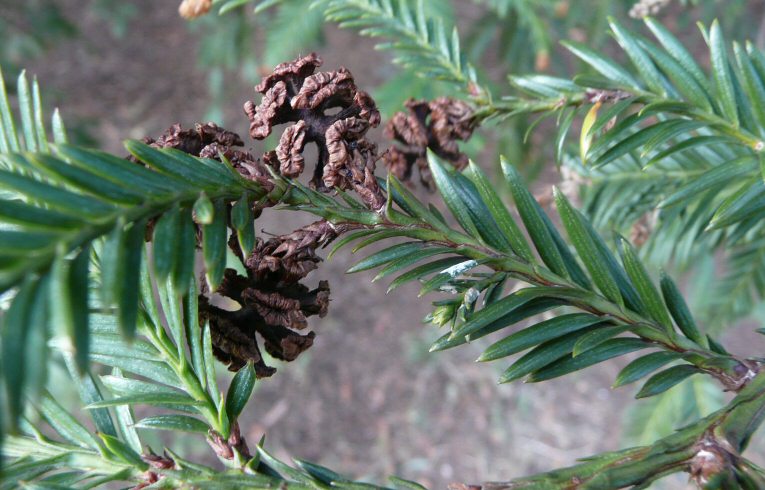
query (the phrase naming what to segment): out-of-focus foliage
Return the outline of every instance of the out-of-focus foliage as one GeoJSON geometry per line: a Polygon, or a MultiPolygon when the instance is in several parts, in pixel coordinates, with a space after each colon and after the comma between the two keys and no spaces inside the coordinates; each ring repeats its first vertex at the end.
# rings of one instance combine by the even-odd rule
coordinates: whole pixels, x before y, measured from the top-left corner
{"type": "MultiPolygon", "coordinates": [[[[22,74],[17,81],[18,111],[11,106],[4,85],[0,86],[0,289],[3,293],[2,360],[9,429],[2,452],[11,460],[2,476],[52,486],[116,481],[207,488],[359,488],[365,485],[303,460],[290,467],[263,450],[263,440],[250,453],[236,422],[253,390],[255,372],[249,363],[233,377],[225,397],[215,378],[212,333],[197,311],[200,288],[214,291],[223,281],[230,226],[241,249],[254,247],[253,208],[269,200],[357,231],[338,239],[335,250],[356,241],[354,251],[393,239],[404,240],[361,258],[348,272],[380,269],[375,279],[394,277],[388,290],[413,282],[421,283],[420,294],[442,292],[427,321],[446,330],[430,350],[447,350],[490,335],[499,335],[477,360],[508,363],[499,381],[546,382],[630,353],[635,357],[615,376],[614,387],[640,382],[636,397],[652,400],[633,411],[633,440],[642,446],[593,456],[574,466],[508,482],[506,488],[644,488],[669,472],[686,471],[705,489],[765,487],[764,471],[741,456],[760,421],[765,394],[763,359],[738,357],[728,352],[707,327],[732,321],[755,308],[765,287],[762,181],[765,121],[765,57],[755,44],[726,44],[720,22],[701,30],[709,50],[710,68],[701,69],[683,41],[657,20],[646,20],[658,43],[650,41],[624,18],[631,3],[597,2],[588,11],[566,1],[476,0],[477,16],[461,19],[459,4],[400,0],[215,0],[222,17],[207,16],[192,25],[201,34],[200,66],[207,71],[214,102],[210,117],[221,119],[228,77],[235,73],[255,81],[262,67],[321,44],[327,21],[369,37],[400,67],[379,90],[388,112],[403,98],[445,94],[470,100],[476,107],[475,124],[512,121],[514,135],[495,134],[499,148],[514,145],[526,166],[556,156],[571,177],[549,196],[534,196],[517,167],[500,159],[501,177],[492,180],[475,162],[459,173],[430,153],[427,158],[439,197],[451,216],[419,198],[392,176],[378,181],[366,174],[385,204],[370,209],[347,192],[330,196],[274,173],[249,181],[230,164],[129,141],[125,145],[133,161],[68,144],[60,119],[54,115],[50,142],[38,87],[22,74]],[[202,434],[227,469],[218,471],[169,453],[158,456],[145,451],[138,431],[164,430],[202,434]],[[85,425],[44,389],[50,351],[61,353],[93,423],[85,425]],[[695,268],[695,274],[716,284],[713,297],[683,295],[669,272],[656,273],[656,265],[683,270],[716,249],[729,253],[727,276],[716,280],[711,260],[695,268]],[[696,471],[700,449],[721,455],[711,474],[696,471]],[[713,378],[738,395],[725,405],[702,376],[713,378]],[[600,45],[606,21],[621,49],[600,45]],[[519,96],[497,97],[507,74],[519,96]],[[112,368],[110,374],[94,377],[88,372],[91,362],[112,368]],[[132,409],[139,406],[162,410],[136,421],[132,409]],[[531,154],[535,129],[551,142],[531,154]],[[45,419],[51,437],[37,428],[30,417],[45,419]],[[559,38],[567,38],[568,55],[554,49],[559,38]],[[560,78],[518,71],[560,71],[560,78]],[[204,279],[196,278],[197,254],[205,270],[204,279]],[[238,218],[224,212],[235,201],[238,218]],[[570,64],[584,72],[568,78],[570,64]]],[[[745,12],[742,1],[730,3],[727,22],[745,12]]],[[[687,5],[674,2],[661,15],[676,15],[687,5]]],[[[395,487],[420,488],[416,484],[392,478],[395,487]]]]}
{"type": "Polygon", "coordinates": [[[55,0],[9,0],[0,4],[0,37],[3,41],[0,45],[0,61],[6,69],[17,71],[22,64],[39,55],[62,38],[69,38],[76,34],[76,29],[63,13],[55,0]]]}

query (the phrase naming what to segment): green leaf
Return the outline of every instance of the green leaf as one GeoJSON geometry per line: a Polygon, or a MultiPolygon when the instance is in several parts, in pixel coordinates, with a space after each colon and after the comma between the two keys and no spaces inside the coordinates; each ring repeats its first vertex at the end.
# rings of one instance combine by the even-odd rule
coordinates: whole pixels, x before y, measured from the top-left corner
{"type": "MultiPolygon", "coordinates": [[[[73,357],[69,354],[65,354],[64,357],[68,371],[78,390],[81,400],[85,405],[104,400],[100,390],[91,374],[87,373],[80,375],[77,370],[73,357]]],[[[98,432],[110,435],[116,436],[117,432],[108,409],[97,409],[89,412],[94,422],[98,432]]]]}
{"type": "Polygon", "coordinates": [[[715,84],[716,99],[720,102],[722,110],[724,116],[736,126],[738,126],[739,122],[737,106],[731,71],[727,53],[727,49],[719,23],[716,19],[712,24],[709,33],[709,37],[712,71],[714,76],[715,84]]]}
{"type": "Polygon", "coordinates": [[[600,317],[583,313],[575,313],[560,316],[544,321],[530,327],[525,328],[493,344],[484,351],[477,360],[481,362],[499,359],[522,351],[537,345],[594,325],[603,321],[600,317]]]}
{"type": "Polygon", "coordinates": [[[17,81],[17,90],[19,111],[21,116],[23,133],[26,150],[35,153],[38,149],[37,135],[35,130],[33,118],[32,99],[25,71],[22,70],[17,81]]]}
{"type": "Polygon", "coordinates": [[[124,234],[125,220],[121,217],[113,229],[105,238],[100,256],[101,276],[101,299],[105,307],[113,306],[122,293],[121,289],[124,283],[124,277],[125,271],[122,256],[124,249],[124,234]]]}
{"type": "Polygon", "coordinates": [[[140,455],[124,442],[115,437],[105,434],[99,433],[98,435],[109,452],[124,462],[135,467],[140,471],[145,471],[150,466],[142,460],[140,455]]]}
{"type": "Polygon", "coordinates": [[[658,207],[667,207],[681,203],[687,204],[693,198],[698,196],[707,190],[723,188],[725,185],[742,177],[753,174],[758,169],[758,162],[750,156],[746,156],[735,160],[727,162],[712,168],[682,186],[668,197],[659,203],[658,207]]]}
{"type": "Polygon", "coordinates": [[[311,477],[294,468],[291,467],[275,458],[261,447],[259,444],[256,448],[262,462],[275,471],[284,478],[300,483],[312,484],[316,481],[311,477]]]}
{"type": "MultiPolygon", "coordinates": [[[[454,337],[449,333],[439,338],[430,348],[431,352],[449,349],[458,346],[485,336],[525,319],[565,304],[565,301],[555,298],[538,298],[532,300],[508,314],[498,319],[466,337],[454,337]]],[[[494,300],[486,305],[493,304],[500,300],[494,300]]]]}
{"type": "MultiPolygon", "coordinates": [[[[120,433],[125,441],[134,451],[139,452],[143,450],[140,439],[134,427],[134,419],[132,409],[129,405],[123,405],[114,407],[117,423],[120,429],[120,433]]],[[[106,378],[118,380],[116,382],[124,381],[128,382],[133,380],[126,380],[119,369],[114,368],[111,376],[101,376],[102,383],[106,378]]],[[[146,383],[154,388],[161,388],[161,385],[146,383]]],[[[117,392],[112,387],[107,385],[114,395],[117,392]]]]}
{"type": "Polygon", "coordinates": [[[56,401],[50,393],[46,392],[39,401],[38,409],[45,420],[58,434],[71,443],[85,448],[94,449],[98,449],[98,444],[85,427],[81,424],[65,409],[56,401]]]}
{"type": "Polygon", "coordinates": [[[20,225],[27,229],[37,229],[45,231],[64,231],[84,226],[84,222],[76,218],[52,210],[35,207],[30,203],[26,203],[21,201],[3,200],[3,204],[0,208],[0,221],[20,225]]]}
{"type": "Polygon", "coordinates": [[[58,181],[62,181],[102,201],[107,201],[122,206],[132,206],[144,203],[146,194],[138,190],[125,187],[124,183],[118,184],[82,168],[67,163],[55,157],[45,154],[30,154],[29,160],[33,165],[58,181]]]}
{"type": "Polygon", "coordinates": [[[577,340],[587,333],[590,329],[595,327],[589,326],[546,342],[539,345],[516,361],[501,375],[499,383],[507,383],[519,379],[552,363],[562,358],[571,352],[577,340]]]}
{"type": "Polygon", "coordinates": [[[605,326],[592,330],[576,342],[572,351],[572,357],[577,357],[593,348],[614,337],[632,329],[632,325],[617,325],[615,326],[605,326]]]}
{"type": "Polygon", "coordinates": [[[602,343],[575,357],[570,355],[531,374],[528,379],[529,382],[538,382],[562,376],[585,368],[612,358],[620,356],[631,352],[649,347],[651,344],[640,339],[632,338],[616,338],[602,343]]]}
{"type": "Polygon", "coordinates": [[[599,290],[610,300],[618,304],[624,304],[620,289],[605,260],[592,237],[588,228],[584,223],[584,219],[570,204],[562,193],[555,187],[554,195],[557,208],[570,239],[599,290]]]}
{"type": "Polygon", "coordinates": [[[515,168],[501,158],[501,165],[506,179],[508,183],[519,214],[540,256],[546,265],[556,274],[567,277],[567,269],[562,257],[542,217],[543,213],[539,205],[523,183],[515,168]]]}
{"type": "Polygon", "coordinates": [[[734,224],[755,216],[761,216],[765,207],[765,183],[760,179],[751,179],[732,195],[726,198],[718,208],[708,225],[708,229],[718,229],[730,226],[734,224]]]}
{"type": "Polygon", "coordinates": [[[389,286],[387,290],[388,293],[404,284],[416,279],[419,279],[433,273],[441,272],[450,267],[460,263],[464,262],[464,257],[451,257],[441,259],[421,265],[410,270],[394,279],[389,286]]]}
{"type": "Polygon", "coordinates": [[[144,239],[146,224],[144,219],[133,223],[125,234],[122,252],[120,256],[121,268],[125,271],[122,275],[122,285],[119,289],[117,318],[120,331],[124,339],[130,340],[134,337],[138,319],[140,292],[140,272],[142,267],[144,251],[144,239]]]}
{"type": "Polygon", "coordinates": [[[14,120],[5,85],[4,78],[0,70],[0,136],[0,152],[6,153],[9,152],[19,152],[21,148],[19,143],[14,120]]]}
{"type": "Polygon", "coordinates": [[[451,232],[450,227],[443,222],[426,207],[407,189],[402,185],[400,181],[393,176],[389,175],[390,188],[392,196],[399,206],[412,216],[417,218],[429,224],[437,231],[447,234],[451,232]]]}
{"type": "Polygon", "coordinates": [[[186,338],[191,356],[191,362],[193,369],[203,388],[206,388],[206,381],[204,353],[202,343],[202,330],[199,322],[198,301],[198,288],[196,279],[192,278],[189,283],[189,289],[183,299],[183,314],[186,338]]]}
{"type": "Polygon", "coordinates": [[[665,301],[671,315],[678,327],[684,335],[704,348],[709,348],[707,338],[699,331],[687,305],[674,281],[662,271],[660,282],[661,290],[665,301]]]}
{"type": "Polygon", "coordinates": [[[672,119],[661,124],[662,130],[644,143],[641,153],[642,157],[648,156],[662,145],[678,136],[690,134],[700,128],[704,128],[706,123],[698,121],[689,121],[681,119],[672,119]]]}
{"type": "Polygon", "coordinates": [[[215,359],[213,355],[211,335],[209,322],[206,322],[203,329],[202,336],[202,347],[204,355],[204,360],[206,383],[208,392],[212,395],[213,400],[219,400],[222,394],[218,391],[218,387],[215,375],[215,359]]]}
{"type": "MultiPolygon", "coordinates": [[[[23,381],[28,399],[37,400],[45,387],[47,371],[47,363],[37,362],[41,359],[45,359],[50,355],[47,343],[50,335],[49,328],[49,293],[50,275],[40,278],[36,291],[35,297],[29,311],[29,315],[25,324],[25,335],[23,348],[24,370],[23,381]]],[[[3,362],[6,358],[3,353],[3,362]]],[[[19,354],[14,353],[12,357],[19,354]]]]}
{"type": "Polygon", "coordinates": [[[694,57],[672,33],[668,28],[655,19],[648,17],[644,19],[646,24],[664,48],[695,80],[701,87],[706,88],[708,84],[707,80],[703,72],[696,62],[694,57]]]}
{"type": "Polygon", "coordinates": [[[514,221],[508,209],[503,203],[495,191],[492,184],[478,165],[471,161],[468,168],[464,174],[472,181],[489,210],[499,228],[515,254],[524,259],[530,262],[534,262],[534,257],[530,247],[522,233],[514,221]]]}
{"type": "Polygon", "coordinates": [[[581,43],[570,41],[564,41],[561,44],[575,55],[591,66],[603,76],[619,85],[627,87],[639,88],[639,84],[630,73],[625,70],[611,59],[607,58],[581,43]]]}
{"type": "Polygon", "coordinates": [[[691,136],[675,144],[671,145],[666,149],[654,155],[644,166],[644,168],[650,167],[673,156],[679,155],[683,152],[707,146],[712,147],[719,143],[726,144],[730,142],[730,138],[726,136],[714,135],[708,136],[691,136]]]}
{"type": "Polygon", "coordinates": [[[482,236],[479,231],[477,225],[474,221],[459,185],[455,180],[455,178],[449,174],[437,157],[432,152],[428,152],[428,161],[432,175],[440,194],[447,206],[462,228],[471,236],[482,236]]]}
{"type": "Polygon", "coordinates": [[[508,315],[533,299],[548,296],[551,288],[530,287],[515,292],[473,314],[466,322],[456,328],[452,333],[452,337],[465,337],[483,328],[497,320],[508,315]]]}
{"type": "Polygon", "coordinates": [[[15,429],[23,412],[23,406],[25,375],[24,345],[25,345],[29,326],[28,322],[35,299],[38,282],[29,275],[20,288],[7,312],[3,315],[0,336],[2,340],[2,362],[7,400],[8,413],[7,418],[12,428],[15,429]]]}
{"type": "Polygon", "coordinates": [[[149,405],[158,405],[167,404],[196,406],[202,403],[183,393],[158,392],[156,393],[149,393],[124,396],[108,400],[103,400],[86,405],[84,408],[88,410],[121,405],[136,405],[140,404],[149,405]]]}
{"type": "Polygon", "coordinates": [[[454,253],[454,249],[449,247],[429,247],[415,252],[389,263],[373,278],[373,282],[394,274],[409,266],[421,261],[422,260],[437,255],[454,253]]]}
{"type": "Polygon", "coordinates": [[[121,357],[96,354],[91,354],[91,360],[109,366],[118,368],[153,380],[159,383],[163,383],[169,386],[180,387],[181,383],[174,371],[167,366],[164,362],[151,361],[121,357]]]}
{"type": "Polygon", "coordinates": [[[203,226],[203,254],[206,271],[206,278],[211,290],[215,291],[218,287],[223,277],[225,270],[225,262],[227,242],[226,205],[222,200],[217,200],[214,205],[214,218],[212,224],[203,226]]]}
{"type": "Polygon", "coordinates": [[[636,398],[644,398],[653,396],[661,393],[676,385],[689,377],[702,371],[698,368],[689,364],[682,364],[665,370],[654,375],[646,382],[636,396],[636,398]]]}
{"type": "Polygon", "coordinates": [[[641,39],[640,45],[651,57],[664,74],[672,81],[674,87],[688,102],[701,109],[708,112],[712,112],[713,108],[710,100],[711,96],[706,88],[706,79],[699,83],[687,69],[674,58],[653,44],[641,39]]]}
{"type": "Polygon", "coordinates": [[[640,45],[639,40],[633,36],[630,32],[614,19],[610,17],[609,24],[617,41],[631,60],[641,77],[652,91],[660,95],[665,95],[664,82],[661,75],[649,57],[643,50],[640,45]]]}
{"type": "Polygon", "coordinates": [[[564,152],[564,147],[567,135],[574,120],[576,113],[575,108],[570,110],[566,111],[565,115],[560,123],[556,137],[555,144],[555,158],[556,162],[561,162],[564,152]]]}
{"type": "Polygon", "coordinates": [[[633,361],[620,371],[612,387],[616,388],[636,381],[644,377],[667,364],[682,357],[680,353],[669,351],[652,352],[633,361]]]}
{"type": "MultiPolygon", "coordinates": [[[[733,42],[734,52],[740,71],[743,86],[746,91],[746,97],[751,101],[761,101],[765,100],[765,81],[758,76],[756,69],[746,51],[740,44],[733,42]]],[[[760,128],[765,128],[765,108],[762,104],[754,103],[752,106],[753,114],[760,128]]]]}
{"type": "Polygon", "coordinates": [[[177,431],[184,432],[207,433],[210,428],[206,423],[199,419],[194,417],[183,415],[176,415],[161,415],[144,418],[137,422],[134,427],[140,429],[177,431]]]}
{"type": "Polygon", "coordinates": [[[248,362],[246,366],[239,370],[234,377],[228,390],[226,397],[226,408],[228,417],[231,422],[236,421],[246,405],[252,393],[256,379],[255,371],[252,363],[248,362]]]}
{"type": "Polygon", "coordinates": [[[180,241],[181,229],[180,223],[181,217],[181,211],[179,207],[175,206],[163,214],[156,223],[154,227],[153,238],[153,251],[154,271],[158,281],[165,282],[176,267],[178,242],[180,241]]]}
{"type": "Polygon", "coordinates": [[[101,381],[105,387],[107,387],[111,393],[117,396],[126,396],[161,393],[175,395],[180,392],[167,386],[158,383],[123,377],[120,369],[116,368],[112,371],[119,374],[107,375],[100,376],[101,381]]]}
{"type": "Polygon", "coordinates": [[[71,348],[75,354],[76,363],[81,373],[86,371],[88,364],[89,341],[88,326],[88,296],[90,248],[86,246],[71,260],[65,258],[64,252],[60,249],[52,267],[50,305],[52,316],[52,321],[68,336],[71,348]]]}
{"type": "Polygon", "coordinates": [[[129,343],[121,337],[123,336],[106,333],[97,333],[93,332],[91,335],[91,353],[107,356],[122,357],[133,359],[155,361],[161,358],[160,352],[151,344],[143,340],[136,339],[129,343]]]}
{"type": "Polygon", "coordinates": [[[347,478],[325,467],[304,460],[294,459],[297,466],[314,478],[327,485],[330,485],[335,482],[348,482],[347,478]]]}
{"type": "MultiPolygon", "coordinates": [[[[184,190],[203,188],[212,188],[222,184],[199,164],[189,165],[189,160],[181,158],[180,152],[173,153],[166,150],[156,149],[136,140],[127,140],[124,147],[136,158],[151,168],[173,180],[184,190]]],[[[189,157],[195,163],[199,161],[193,157],[189,157]]]]}
{"type": "MultiPolygon", "coordinates": [[[[185,359],[185,343],[184,336],[185,328],[182,316],[181,294],[184,290],[173,287],[171,281],[157,284],[157,290],[163,310],[165,322],[171,335],[171,338],[177,349],[178,355],[178,359],[185,359]]],[[[154,322],[162,322],[159,318],[154,322]]]]}
{"type": "Polygon", "coordinates": [[[658,323],[664,327],[667,332],[673,332],[672,323],[667,309],[659,293],[644,266],[640,260],[634,248],[624,238],[620,238],[620,250],[625,269],[632,282],[635,286],[648,315],[658,323]]]}
{"type": "Polygon", "coordinates": [[[345,236],[337,240],[327,256],[327,260],[329,260],[341,249],[352,242],[366,236],[373,235],[381,231],[377,229],[366,229],[359,231],[355,232],[346,234],[345,236]]]}
{"type": "Polygon", "coordinates": [[[78,219],[95,220],[113,212],[117,208],[97,199],[68,191],[39,181],[32,178],[0,169],[0,188],[16,192],[26,197],[32,202],[46,204],[56,211],[72,216],[78,219]]]}
{"type": "Polygon", "coordinates": [[[418,242],[408,242],[395,245],[387,248],[369,256],[355,264],[347,270],[347,274],[371,269],[405,257],[415,252],[422,250],[426,246],[418,242]]]}
{"type": "MultiPolygon", "coordinates": [[[[54,138],[55,143],[59,144],[66,143],[68,140],[65,126],[59,112],[58,108],[56,108],[53,113],[52,120],[52,130],[54,138]]],[[[2,78],[1,73],[0,78],[2,78]]]]}
{"type": "Polygon", "coordinates": [[[391,476],[389,478],[390,482],[394,484],[397,489],[418,490],[427,490],[426,487],[415,482],[391,476]]]}
{"type": "Polygon", "coordinates": [[[173,288],[178,290],[185,291],[188,287],[189,282],[193,279],[196,259],[197,241],[197,236],[196,228],[193,222],[191,213],[189,209],[181,209],[179,217],[179,235],[177,240],[176,261],[171,280],[173,288]]]}
{"type": "MultiPolygon", "coordinates": [[[[593,163],[594,167],[602,167],[644,146],[651,145],[656,146],[657,142],[663,142],[662,138],[674,135],[672,133],[680,129],[680,132],[688,131],[703,126],[700,122],[670,119],[643,128],[619,141],[597,157],[593,163]]],[[[614,138],[606,138],[610,141],[614,138]]]]}
{"type": "Polygon", "coordinates": [[[237,238],[245,260],[254,248],[256,243],[255,229],[254,225],[255,219],[249,194],[245,193],[232,207],[231,216],[231,222],[233,227],[237,233],[237,238]]]}
{"type": "Polygon", "coordinates": [[[118,184],[130,183],[141,191],[145,196],[150,196],[155,199],[167,198],[178,191],[179,187],[183,188],[182,183],[152,170],[123,158],[100,151],[82,148],[66,144],[57,144],[54,148],[57,154],[68,160],[70,164],[80,167],[92,173],[118,184]]]}

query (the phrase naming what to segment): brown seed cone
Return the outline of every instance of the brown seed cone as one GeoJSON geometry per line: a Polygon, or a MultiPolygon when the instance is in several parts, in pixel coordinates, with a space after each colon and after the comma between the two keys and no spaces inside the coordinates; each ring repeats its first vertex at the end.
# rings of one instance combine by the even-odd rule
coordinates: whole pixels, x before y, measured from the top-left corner
{"type": "Polygon", "coordinates": [[[395,114],[384,128],[384,135],[397,144],[383,155],[383,160],[387,168],[401,180],[411,180],[415,166],[419,169],[420,180],[427,188],[434,188],[426,157],[428,149],[460,170],[469,164],[467,156],[460,151],[457,140],[465,141],[471,137],[474,127],[472,120],[473,110],[466,102],[444,97],[429,102],[425,101],[410,100],[405,104],[408,111],[395,114]]]}
{"type": "Polygon", "coordinates": [[[245,103],[245,111],[250,121],[250,136],[261,140],[270,134],[274,126],[294,122],[282,134],[275,154],[281,174],[294,179],[301,174],[305,165],[303,154],[306,145],[312,143],[318,146],[318,159],[310,185],[325,192],[336,186],[342,189],[354,189],[370,208],[379,209],[382,195],[374,178],[367,177],[367,173],[373,173],[376,162],[376,147],[364,139],[368,128],[379,125],[380,117],[373,99],[366,93],[357,89],[352,75],[344,66],[335,71],[313,73],[322,62],[317,55],[313,54],[278,66],[255,89],[264,95],[260,103],[249,102],[245,103]],[[339,107],[339,111],[329,114],[327,110],[339,107]],[[353,151],[360,147],[358,154],[353,151]]]}
{"type": "Polygon", "coordinates": [[[249,152],[234,148],[243,145],[241,137],[236,133],[226,130],[211,122],[206,123],[196,123],[194,129],[184,130],[180,124],[174,124],[164,132],[157,139],[149,138],[144,138],[144,142],[156,148],[174,148],[195,156],[222,161],[222,157],[227,159],[242,176],[258,183],[269,193],[274,187],[270,174],[265,168],[263,163],[249,152]]]}

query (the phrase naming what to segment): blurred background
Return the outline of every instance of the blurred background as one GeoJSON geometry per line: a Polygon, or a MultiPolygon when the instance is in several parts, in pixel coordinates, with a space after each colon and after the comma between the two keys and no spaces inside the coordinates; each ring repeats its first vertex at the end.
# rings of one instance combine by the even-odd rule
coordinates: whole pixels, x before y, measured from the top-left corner
{"type": "MultiPolygon", "coordinates": [[[[361,479],[380,482],[391,473],[438,489],[453,481],[474,482],[509,478],[574,463],[576,458],[633,444],[647,443],[720,406],[727,399],[714,384],[694,378],[648,401],[633,401],[634,386],[612,391],[610,384],[629,356],[543,385],[495,384],[506,364],[475,364],[474,359],[491,340],[435,355],[427,347],[442,333],[422,322],[430,303],[417,298],[413,285],[386,296],[386,284],[371,283],[373,272],[347,277],[343,271],[356,259],[347,251],[341,252],[312,275],[313,280],[329,279],[333,299],[328,317],[311,323],[318,336],[313,348],[290,365],[272,361],[278,374],[257,384],[255,396],[241,425],[252,444],[265,434],[267,447],[278,456],[308,459],[361,479]]],[[[354,74],[359,87],[372,93],[386,118],[401,108],[406,97],[429,98],[450,93],[447,87],[392,64],[390,55],[373,49],[376,42],[324,22],[321,8],[309,9],[312,0],[244,1],[220,17],[216,11],[191,22],[179,17],[177,0],[3,0],[0,4],[0,65],[9,81],[23,68],[40,80],[46,110],[58,106],[75,141],[121,154],[121,140],[156,135],[176,121],[188,126],[209,119],[246,136],[248,124],[241,107],[249,99],[259,100],[252,87],[276,64],[313,51],[322,54],[325,70],[345,66],[354,74]],[[257,4],[275,4],[255,14],[257,4]]],[[[536,72],[567,76],[581,69],[557,44],[562,39],[574,39],[619,56],[606,33],[609,14],[639,26],[628,15],[635,1],[495,0],[425,0],[427,13],[459,28],[464,50],[495,94],[507,93],[506,75],[536,72]]],[[[529,121],[515,120],[479,130],[465,150],[489,172],[494,172],[499,152],[518,163],[540,193],[561,179],[552,157],[545,125],[524,140],[529,121]]],[[[765,1],[688,1],[651,2],[665,6],[657,16],[692,46],[706,66],[706,47],[695,24],[719,17],[729,38],[765,44],[765,1]]],[[[721,322],[710,308],[708,283],[721,273],[719,261],[712,257],[696,261],[686,275],[686,290],[709,329],[719,334],[730,351],[748,356],[763,350],[754,329],[762,326],[763,309],[758,295],[736,312],[736,321],[721,322]]],[[[309,221],[310,217],[270,210],[258,221],[258,230],[283,234],[309,221]]],[[[212,455],[201,438],[183,437],[172,444],[175,451],[202,458],[212,455]]],[[[756,437],[750,455],[754,461],[765,464],[765,444],[756,437]]],[[[274,146],[275,141],[247,142],[259,153],[274,146]]],[[[683,477],[667,481],[663,488],[686,488],[683,477]]],[[[63,398],[77,396],[59,387],[55,391],[63,398]]],[[[156,450],[169,440],[155,436],[156,450]]]]}

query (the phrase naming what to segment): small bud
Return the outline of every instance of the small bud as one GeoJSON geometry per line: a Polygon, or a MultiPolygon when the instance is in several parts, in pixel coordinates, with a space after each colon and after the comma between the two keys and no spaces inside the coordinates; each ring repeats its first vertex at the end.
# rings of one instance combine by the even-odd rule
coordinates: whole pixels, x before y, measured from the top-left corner
{"type": "Polygon", "coordinates": [[[206,194],[202,193],[194,204],[193,209],[194,221],[200,225],[208,225],[212,223],[214,218],[214,207],[212,202],[206,194]]]}
{"type": "Polygon", "coordinates": [[[440,327],[452,321],[456,312],[458,305],[456,304],[450,304],[436,307],[432,313],[432,317],[431,322],[436,325],[440,327]]]}
{"type": "Polygon", "coordinates": [[[179,7],[179,14],[184,18],[190,20],[197,18],[206,14],[209,12],[212,6],[212,0],[183,0],[179,7]]]}

